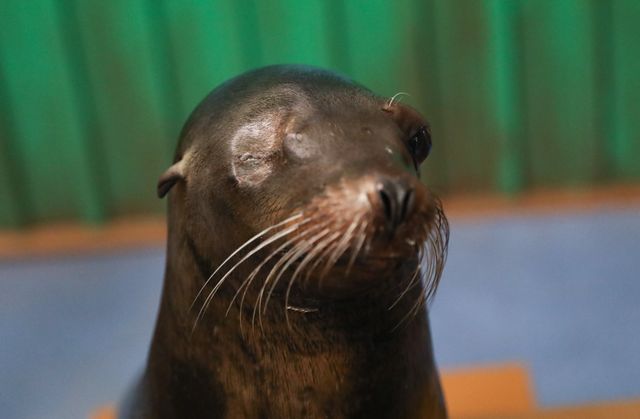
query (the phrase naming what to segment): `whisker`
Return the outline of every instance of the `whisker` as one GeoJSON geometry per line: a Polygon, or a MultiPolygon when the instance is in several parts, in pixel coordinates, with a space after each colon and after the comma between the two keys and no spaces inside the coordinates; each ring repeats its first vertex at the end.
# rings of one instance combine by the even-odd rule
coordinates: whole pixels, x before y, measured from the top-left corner
{"type": "Polygon", "coordinates": [[[273,276],[275,275],[286,262],[289,259],[296,253],[297,245],[300,243],[296,243],[280,258],[272,268],[265,280],[256,299],[253,310],[251,323],[253,328],[255,324],[256,313],[259,318],[259,323],[262,331],[264,331],[262,320],[262,304],[264,293],[268,284],[273,276]]]}
{"type": "MultiPolygon", "coordinates": [[[[291,329],[291,325],[290,322],[288,312],[290,294],[293,284],[299,275],[302,271],[313,259],[319,252],[309,252],[303,259],[298,266],[292,275],[287,287],[285,295],[285,317],[288,328],[291,329]]],[[[308,247],[312,246],[314,242],[319,240],[331,231],[330,229],[325,229],[324,231],[312,238],[310,242],[308,247]]],[[[265,309],[266,311],[266,304],[265,309]]]]}
{"type": "Polygon", "coordinates": [[[193,307],[200,296],[210,281],[221,268],[232,258],[239,252],[259,238],[265,234],[302,216],[302,213],[298,213],[278,223],[263,230],[252,237],[239,247],[232,253],[219,265],[205,282],[197,294],[190,306],[189,310],[193,309],[193,307]]]}
{"type": "MultiPolygon", "coordinates": [[[[284,273],[291,265],[294,262],[301,256],[302,256],[309,246],[301,244],[301,245],[291,257],[289,257],[285,264],[281,268],[278,274],[274,280],[265,300],[264,308],[260,314],[261,315],[266,312],[269,301],[273,291],[275,287],[284,273]]],[[[288,314],[286,309],[287,303],[285,300],[285,315],[288,325],[288,314]]]]}
{"type": "Polygon", "coordinates": [[[230,275],[234,270],[253,255],[267,246],[281,238],[295,231],[303,224],[309,221],[309,219],[300,222],[277,233],[258,245],[227,271],[223,277],[219,280],[205,300],[195,320],[192,332],[195,331],[198,322],[214,296],[222,284],[230,275]]]}
{"type": "Polygon", "coordinates": [[[365,233],[368,224],[365,220],[361,225],[360,231],[358,233],[359,239],[353,251],[348,264],[345,276],[349,275],[357,257],[363,246],[367,236],[365,233]]]}
{"type": "Polygon", "coordinates": [[[253,281],[258,273],[271,258],[279,253],[286,248],[293,244],[302,237],[314,230],[310,229],[303,232],[282,244],[264,259],[249,275],[235,293],[226,311],[225,316],[229,313],[233,303],[239,294],[242,288],[244,287],[240,303],[239,312],[239,320],[240,326],[242,329],[242,318],[243,310],[242,310],[247,291],[253,281]]]}
{"type": "Polygon", "coordinates": [[[392,310],[401,300],[406,294],[419,280],[419,275],[421,268],[423,253],[422,249],[420,249],[416,268],[410,280],[405,288],[402,292],[396,299],[388,308],[388,310],[392,310]]]}
{"type": "Polygon", "coordinates": [[[412,306],[408,311],[400,320],[392,330],[395,330],[402,324],[410,318],[417,316],[423,306],[434,296],[443,272],[447,256],[449,237],[449,226],[439,201],[437,201],[436,208],[436,212],[432,227],[427,233],[427,237],[422,249],[422,259],[419,264],[422,265],[425,258],[428,262],[426,268],[419,280],[423,283],[423,291],[418,297],[412,306]]]}
{"type": "Polygon", "coordinates": [[[398,92],[390,99],[387,105],[387,107],[391,107],[396,99],[398,97],[402,95],[410,96],[408,93],[404,92],[398,92]]]}
{"type": "Polygon", "coordinates": [[[264,265],[274,256],[291,244],[291,239],[281,245],[270,254],[260,263],[257,266],[247,277],[242,283],[232,298],[226,311],[224,316],[227,316],[235,300],[244,287],[249,287],[251,282],[264,265]]]}
{"type": "Polygon", "coordinates": [[[313,256],[318,255],[315,261],[310,267],[307,271],[307,273],[305,276],[305,283],[308,283],[313,272],[327,255],[331,253],[335,248],[333,245],[335,240],[339,238],[341,234],[340,232],[336,232],[324,240],[317,246],[313,256]]]}
{"type": "MultiPolygon", "coordinates": [[[[329,223],[325,222],[325,223],[314,226],[306,230],[299,235],[291,239],[289,244],[295,245],[285,253],[272,268],[266,278],[256,299],[252,315],[252,329],[256,321],[255,320],[256,310],[261,317],[262,300],[265,289],[270,280],[278,270],[293,254],[296,248],[296,242],[300,240],[300,239],[317,230],[325,227],[329,223]]],[[[262,327],[261,318],[259,318],[261,327],[262,327]]]]}
{"type": "MultiPolygon", "coordinates": [[[[249,288],[252,282],[257,274],[266,263],[274,256],[292,244],[295,240],[288,240],[271,253],[268,257],[255,268],[243,283],[248,283],[245,287],[240,301],[239,312],[239,323],[241,334],[244,335],[243,324],[242,320],[243,312],[243,307],[246,295],[249,288]]],[[[232,304],[240,290],[239,288],[232,300],[229,306],[225,315],[228,314],[232,304]]]]}
{"type": "Polygon", "coordinates": [[[399,328],[402,324],[410,318],[414,317],[419,310],[419,308],[424,302],[424,294],[421,294],[416,300],[416,301],[413,305],[408,311],[396,324],[391,330],[392,332],[399,328]]]}
{"type": "Polygon", "coordinates": [[[421,279],[423,283],[423,285],[426,298],[432,293],[433,285],[436,279],[437,265],[438,246],[436,242],[437,238],[430,234],[427,244],[426,248],[429,262],[431,262],[427,264],[427,269],[421,279]]]}
{"type": "MultiPolygon", "coordinates": [[[[271,296],[279,279],[292,263],[311,248],[315,242],[330,233],[331,229],[325,229],[307,241],[304,241],[299,245],[298,250],[295,255],[286,262],[280,270],[279,274],[275,279],[266,297],[263,313],[265,313],[271,296]]],[[[301,270],[309,260],[309,253],[303,259],[292,275],[292,278],[299,274],[301,270]]]]}
{"type": "MultiPolygon", "coordinates": [[[[309,252],[301,262],[294,272],[292,276],[293,278],[300,274],[305,267],[313,260],[313,258],[317,256],[328,243],[329,241],[325,239],[318,244],[313,250],[309,252]]],[[[322,233],[328,233],[332,230],[326,228],[322,233]]],[[[323,234],[321,237],[319,233],[314,239],[320,238],[327,234],[323,234]]],[[[333,236],[329,237],[329,239],[338,237],[335,233],[333,236]]]]}
{"type": "Polygon", "coordinates": [[[353,232],[354,232],[362,217],[360,216],[350,224],[342,239],[336,247],[335,251],[332,254],[328,260],[322,272],[321,277],[324,277],[335,264],[341,255],[345,252],[348,247],[353,236],[353,232]]]}

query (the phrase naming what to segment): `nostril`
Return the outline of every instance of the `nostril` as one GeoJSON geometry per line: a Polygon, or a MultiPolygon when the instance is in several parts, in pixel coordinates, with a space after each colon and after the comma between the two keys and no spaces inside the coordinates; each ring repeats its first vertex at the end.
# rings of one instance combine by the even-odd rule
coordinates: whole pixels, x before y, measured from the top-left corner
{"type": "Polygon", "coordinates": [[[393,220],[393,204],[392,199],[388,193],[384,188],[380,188],[378,192],[379,192],[380,197],[383,207],[385,218],[389,221],[393,220]]]}
{"type": "Polygon", "coordinates": [[[400,218],[404,222],[408,217],[413,208],[414,200],[414,189],[408,189],[405,194],[402,200],[400,218]]]}
{"type": "Polygon", "coordinates": [[[386,228],[393,231],[401,224],[407,220],[413,210],[415,198],[415,190],[401,180],[391,179],[383,179],[377,185],[377,191],[379,198],[380,213],[385,216],[386,228]]]}

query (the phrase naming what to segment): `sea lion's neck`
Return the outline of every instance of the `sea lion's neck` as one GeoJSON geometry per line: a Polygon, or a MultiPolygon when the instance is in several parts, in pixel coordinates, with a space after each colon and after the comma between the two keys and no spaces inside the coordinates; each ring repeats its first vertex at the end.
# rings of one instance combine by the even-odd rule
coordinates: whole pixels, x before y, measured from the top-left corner
{"type": "MultiPolygon", "coordinates": [[[[166,405],[166,409],[188,409],[189,417],[210,416],[212,411],[225,411],[220,417],[333,417],[404,417],[433,408],[444,411],[431,346],[431,341],[426,311],[422,311],[404,325],[392,331],[393,323],[388,322],[388,311],[377,309],[365,314],[364,307],[319,307],[319,311],[309,313],[289,312],[287,324],[282,304],[273,303],[262,317],[261,325],[256,319],[252,324],[250,305],[244,308],[241,334],[239,304],[234,304],[227,310],[235,292],[233,288],[221,288],[192,334],[192,326],[199,307],[189,308],[203,281],[202,270],[188,246],[168,252],[174,257],[167,264],[162,302],[149,361],[148,375],[153,376],[152,382],[158,385],[156,398],[171,396],[173,400],[157,405],[166,405]]],[[[241,278],[229,277],[231,283],[241,278]]]]}

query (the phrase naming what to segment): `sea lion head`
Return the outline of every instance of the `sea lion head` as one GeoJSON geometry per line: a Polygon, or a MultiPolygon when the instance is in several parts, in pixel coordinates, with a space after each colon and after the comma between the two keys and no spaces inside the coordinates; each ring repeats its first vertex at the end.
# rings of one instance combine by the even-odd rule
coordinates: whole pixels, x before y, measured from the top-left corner
{"type": "Polygon", "coordinates": [[[194,111],[183,130],[173,164],[160,179],[157,192],[163,197],[171,190],[170,211],[178,221],[169,224],[171,230],[184,232],[182,241],[192,248],[211,284],[242,280],[232,285],[235,290],[253,287],[263,295],[278,294],[287,298],[341,299],[355,298],[363,293],[392,292],[400,299],[411,287],[421,286],[420,300],[434,293],[444,263],[448,238],[448,225],[438,200],[420,180],[420,168],[432,148],[430,125],[414,109],[390,99],[377,96],[360,85],[327,71],[302,66],[275,66],[257,70],[235,78],[215,89],[194,111]],[[238,279],[229,271],[244,272],[238,279]]]}

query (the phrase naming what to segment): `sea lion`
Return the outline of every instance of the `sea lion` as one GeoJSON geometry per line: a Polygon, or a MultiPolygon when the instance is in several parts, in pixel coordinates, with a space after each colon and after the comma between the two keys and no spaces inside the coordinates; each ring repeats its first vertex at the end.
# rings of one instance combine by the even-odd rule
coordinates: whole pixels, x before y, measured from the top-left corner
{"type": "Polygon", "coordinates": [[[444,265],[448,240],[448,225],[438,200],[419,180],[419,167],[431,150],[429,124],[414,110],[394,100],[380,97],[350,80],[324,70],[302,66],[270,66],[241,75],[217,87],[199,104],[183,128],[173,164],[159,179],[158,196],[168,195],[168,238],[165,280],[157,322],[144,376],[120,415],[130,418],[446,418],[446,412],[433,355],[425,301],[434,293],[444,265]]]}

